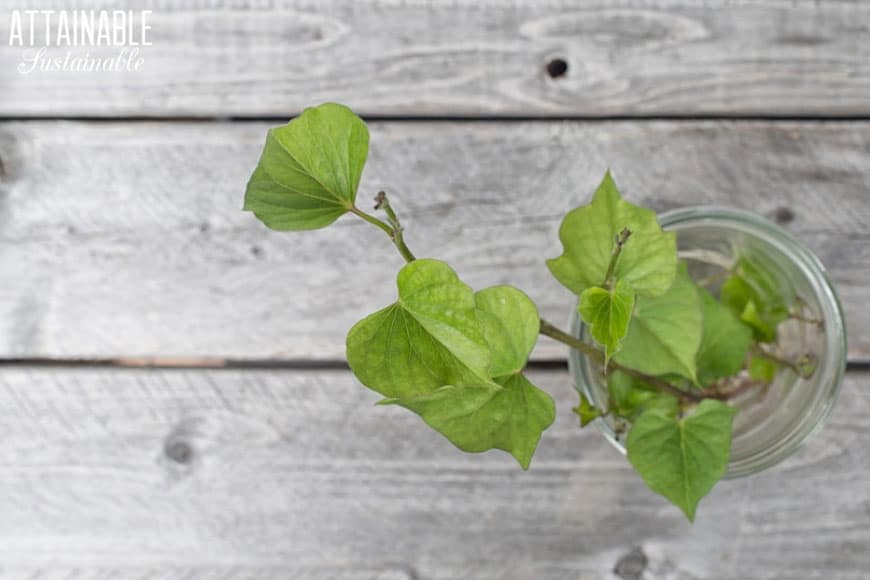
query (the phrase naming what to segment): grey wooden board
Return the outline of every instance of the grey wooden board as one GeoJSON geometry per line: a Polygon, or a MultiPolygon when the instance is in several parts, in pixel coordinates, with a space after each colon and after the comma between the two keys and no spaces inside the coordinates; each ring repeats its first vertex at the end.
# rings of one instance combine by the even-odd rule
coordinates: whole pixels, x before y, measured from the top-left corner
{"type": "Polygon", "coordinates": [[[870,444],[870,375],[850,373],[829,424],[792,458],[759,476],[720,483],[702,502],[695,525],[689,525],[678,510],[648,490],[620,454],[592,428],[581,432],[570,409],[578,400],[565,372],[538,371],[529,376],[557,399],[557,422],[545,433],[529,472],[523,472],[505,452],[464,455],[405,409],[373,406],[378,396],[360,386],[346,371],[167,371],[9,368],[0,370],[0,500],[0,578],[320,578],[397,580],[611,578],[614,565],[639,546],[648,560],[643,578],[741,580],[758,578],[863,579],[870,564],[870,470],[866,450],[870,444]]]}
{"type": "MultiPolygon", "coordinates": [[[[245,183],[259,155],[267,125],[260,123],[117,123],[31,122],[0,124],[0,311],[0,357],[210,356],[244,358],[343,359],[345,333],[356,320],[395,299],[394,275],[403,262],[382,232],[348,215],[327,230],[301,233],[273,233],[241,209],[245,183]]],[[[565,325],[575,299],[550,276],[543,259],[559,254],[558,225],[565,212],[588,198],[608,165],[630,200],[660,209],[702,204],[737,206],[770,216],[787,207],[795,218],[785,226],[819,255],[835,281],[847,315],[851,358],[870,357],[870,144],[870,123],[669,122],[391,123],[372,123],[372,149],[358,201],[366,209],[377,189],[386,188],[405,221],[409,245],[421,256],[445,258],[475,288],[511,282],[528,292],[547,319],[565,325]]],[[[564,348],[547,340],[535,351],[538,358],[564,358],[564,348]]]]}
{"type": "MultiPolygon", "coordinates": [[[[143,71],[108,74],[64,72],[17,73],[25,48],[8,46],[10,18],[0,18],[0,115],[53,116],[179,115],[184,116],[236,115],[240,116],[289,115],[319,101],[340,100],[369,115],[822,115],[867,115],[870,111],[870,7],[861,2],[765,1],[758,2],[642,0],[577,2],[562,0],[433,1],[355,0],[278,0],[274,2],[240,2],[235,0],[162,2],[136,0],[124,3],[124,9],[152,9],[152,46],[141,48],[145,63],[143,71]],[[555,58],[565,59],[569,69],[563,77],[550,78],[544,69],[555,58]]],[[[117,9],[117,3],[100,0],[42,0],[36,9],[117,9]]],[[[71,50],[74,57],[115,57],[120,49],[85,47],[71,50]]],[[[2,0],[0,13],[35,6],[26,0],[2,0]]],[[[63,59],[68,49],[54,47],[47,56],[63,59]]]]}

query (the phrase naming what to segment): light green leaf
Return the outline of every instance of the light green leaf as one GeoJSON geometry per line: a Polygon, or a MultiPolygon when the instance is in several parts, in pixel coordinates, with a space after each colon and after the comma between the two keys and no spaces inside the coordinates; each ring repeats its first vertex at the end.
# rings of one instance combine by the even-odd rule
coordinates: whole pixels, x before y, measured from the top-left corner
{"type": "Polygon", "coordinates": [[[702,312],[702,337],[696,358],[698,379],[701,384],[708,384],[718,379],[736,374],[742,367],[752,339],[752,332],[746,325],[742,324],[729,308],[719,302],[705,289],[698,288],[702,312]]]}
{"type": "Polygon", "coordinates": [[[752,289],[741,277],[732,275],[723,283],[720,289],[720,298],[721,302],[739,316],[743,311],[746,305],[752,298],[752,289]]]}
{"type": "Polygon", "coordinates": [[[530,462],[543,431],[551,425],[555,417],[555,406],[551,397],[536,387],[521,374],[515,374],[503,378],[500,390],[489,386],[475,387],[445,386],[431,393],[395,402],[419,414],[426,423],[444,435],[456,446],[466,452],[480,452],[495,448],[510,452],[524,469],[528,469],[530,462]]]}
{"type": "Polygon", "coordinates": [[[352,369],[362,383],[387,397],[410,397],[433,391],[445,385],[483,384],[487,381],[491,359],[489,347],[477,319],[477,308],[473,291],[461,281],[448,265],[437,260],[421,259],[407,264],[398,275],[399,300],[394,304],[358,322],[350,331],[347,338],[347,358],[352,369]]]}
{"type": "Polygon", "coordinates": [[[750,359],[748,370],[749,374],[752,379],[768,383],[772,382],[775,377],[778,367],[777,363],[767,358],[753,355],[750,359]]]}
{"type": "Polygon", "coordinates": [[[263,152],[246,189],[244,209],[252,212],[269,228],[277,230],[305,230],[321,228],[329,225],[353,206],[361,175],[368,153],[369,134],[365,123],[345,106],[328,103],[313,108],[309,108],[287,125],[269,130],[263,152]]]}
{"type": "Polygon", "coordinates": [[[777,334],[777,325],[788,317],[789,306],[795,297],[786,285],[780,284],[772,273],[771,265],[766,266],[761,257],[743,256],[736,262],[733,275],[724,282],[720,290],[720,300],[726,305],[745,323],[752,328],[755,339],[761,342],[775,342],[777,334]]]}
{"type": "Polygon", "coordinates": [[[775,341],[777,334],[775,325],[770,324],[768,320],[759,311],[754,300],[749,300],[740,315],[740,320],[749,326],[752,330],[753,335],[755,339],[761,342],[771,342],[775,341]]]}
{"type": "Polygon", "coordinates": [[[647,411],[634,421],[627,440],[627,455],[629,460],[650,488],[681,508],[689,520],[693,522],[697,504],[726,472],[730,453],[732,421],[738,410],[714,399],[704,399],[690,416],[676,420],[657,411],[647,411]]]}
{"type": "Polygon", "coordinates": [[[475,293],[475,301],[478,311],[478,319],[491,352],[492,358],[489,374],[494,378],[519,372],[525,367],[528,356],[536,343],[540,327],[538,312],[534,303],[521,290],[508,286],[495,286],[475,293]]]}
{"type": "Polygon", "coordinates": [[[350,330],[347,341],[347,358],[352,369],[363,384],[386,396],[382,404],[399,404],[417,413],[428,423],[463,451],[476,452],[497,448],[510,452],[526,469],[542,433],[554,420],[554,405],[550,396],[538,389],[519,373],[534,344],[539,322],[534,304],[518,290],[508,287],[496,287],[474,294],[445,263],[434,260],[416,260],[406,265],[398,275],[399,300],[391,306],[362,320],[350,330]]]}
{"type": "Polygon", "coordinates": [[[657,296],[665,292],[672,283],[677,263],[675,234],[662,231],[657,221],[655,212],[632,204],[622,199],[608,170],[591,203],[573,210],[566,215],[561,225],[559,235],[565,251],[560,257],[546,261],[554,277],[578,296],[590,287],[603,285],[617,236],[625,227],[632,232],[622,249],[614,271],[615,279],[623,281],[626,286],[640,295],[657,296]]]}
{"type": "Polygon", "coordinates": [[[608,373],[608,388],[610,403],[610,412],[615,415],[633,421],[642,413],[648,410],[658,410],[669,417],[675,417],[679,411],[679,401],[672,395],[662,393],[657,389],[620,371],[616,370],[608,373]]]}
{"type": "Polygon", "coordinates": [[[751,289],[753,298],[762,312],[770,312],[787,311],[794,299],[794,291],[790,286],[777,277],[775,266],[766,256],[759,254],[741,256],[735,264],[734,270],[735,274],[743,279],[751,289]]]}
{"type": "Polygon", "coordinates": [[[755,294],[751,286],[740,276],[732,275],[723,284],[720,289],[720,298],[722,303],[738,316],[740,320],[750,328],[756,340],[767,342],[775,340],[776,334],[775,326],[771,326],[763,317],[755,303],[755,294]]]}
{"type": "Polygon", "coordinates": [[[581,427],[584,427],[594,420],[602,415],[602,412],[591,404],[584,394],[580,393],[580,404],[572,410],[579,416],[581,427]]]}
{"type": "Polygon", "coordinates": [[[671,288],[663,295],[656,297],[638,297],[628,332],[623,340],[621,350],[613,357],[617,362],[630,368],[652,375],[678,374],[697,382],[695,357],[701,340],[702,326],[701,311],[696,287],[687,274],[685,263],[681,263],[671,288]]]}
{"type": "Polygon", "coordinates": [[[582,319],[590,326],[590,331],[594,339],[605,347],[605,370],[609,360],[619,349],[621,341],[627,332],[635,302],[635,294],[624,285],[620,279],[616,284],[613,290],[608,290],[598,287],[591,287],[584,290],[580,297],[578,309],[582,319]]]}

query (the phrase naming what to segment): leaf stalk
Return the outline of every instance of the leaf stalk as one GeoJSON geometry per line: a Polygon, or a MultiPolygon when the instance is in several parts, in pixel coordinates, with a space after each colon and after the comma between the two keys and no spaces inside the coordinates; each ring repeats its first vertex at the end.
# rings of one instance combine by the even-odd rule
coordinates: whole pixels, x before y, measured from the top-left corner
{"type": "Polygon", "coordinates": [[[384,209],[387,214],[389,223],[386,222],[361,210],[353,204],[349,209],[350,212],[385,232],[396,247],[399,252],[406,262],[413,262],[416,258],[404,242],[403,233],[403,229],[395,213],[387,200],[385,192],[381,191],[375,199],[376,202],[375,209],[384,209]]]}
{"type": "MultiPolygon", "coordinates": [[[[656,388],[663,392],[677,397],[684,401],[699,402],[705,398],[699,393],[695,393],[683,390],[659,378],[624,366],[611,359],[609,363],[610,368],[619,370],[656,388]]],[[[542,319],[540,323],[540,333],[579,351],[603,365],[605,356],[601,350],[561,330],[552,324],[542,319]]]]}
{"type": "Polygon", "coordinates": [[[777,355],[766,350],[756,343],[751,348],[751,352],[755,355],[791,369],[800,377],[806,379],[813,375],[815,359],[810,355],[805,355],[798,361],[794,361],[777,355]]]}
{"type": "Polygon", "coordinates": [[[617,262],[623,247],[632,233],[628,228],[623,228],[615,237],[615,245],[613,248],[611,256],[602,286],[608,289],[612,289],[614,275],[617,262]]]}
{"type": "Polygon", "coordinates": [[[404,230],[384,191],[380,191],[375,198],[375,210],[381,209],[385,211],[388,221],[392,228],[393,234],[391,237],[397,248],[408,263],[416,259],[404,241],[403,234],[404,230]]]}

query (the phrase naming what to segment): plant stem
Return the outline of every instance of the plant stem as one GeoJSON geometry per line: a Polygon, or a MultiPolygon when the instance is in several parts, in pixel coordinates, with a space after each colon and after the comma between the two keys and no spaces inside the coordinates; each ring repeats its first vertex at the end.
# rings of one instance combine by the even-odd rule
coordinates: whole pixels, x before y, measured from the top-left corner
{"type": "MultiPolygon", "coordinates": [[[[802,366],[803,362],[796,362],[769,352],[764,349],[758,344],[754,344],[751,349],[752,353],[758,356],[791,369],[800,377],[807,378],[813,374],[809,372],[802,366]]],[[[809,363],[811,359],[811,354],[801,358],[801,361],[805,361],[809,363]]]]}
{"type": "Polygon", "coordinates": [[[825,328],[824,327],[824,320],[806,317],[796,312],[790,312],[788,317],[794,320],[802,322],[816,326],[821,329],[825,328]]]}
{"type": "Polygon", "coordinates": [[[825,326],[823,319],[814,318],[810,315],[804,315],[804,311],[810,309],[805,301],[798,297],[795,300],[795,305],[789,312],[788,316],[791,319],[818,327],[819,329],[824,330],[825,326]]]}
{"type": "Polygon", "coordinates": [[[624,245],[632,233],[628,228],[623,228],[621,232],[616,235],[615,242],[609,263],[602,286],[611,290],[615,269],[619,256],[624,245]]]}
{"type": "Polygon", "coordinates": [[[387,215],[388,221],[391,225],[394,233],[393,241],[400,252],[407,262],[415,260],[416,258],[404,242],[403,233],[404,230],[399,221],[397,215],[390,204],[385,191],[380,191],[375,198],[375,209],[383,209],[387,215]]]}
{"type": "Polygon", "coordinates": [[[745,379],[737,384],[736,388],[729,390],[721,390],[715,386],[706,388],[702,392],[705,397],[721,400],[730,400],[758,386],[769,386],[769,383],[766,383],[745,379]]]}
{"type": "Polygon", "coordinates": [[[393,234],[393,230],[388,224],[377,218],[359,209],[354,205],[349,208],[349,211],[357,216],[383,230],[389,236],[392,238],[393,234]]]}
{"type": "MultiPolygon", "coordinates": [[[[659,378],[624,366],[612,360],[608,363],[610,368],[616,369],[645,382],[661,391],[684,400],[699,402],[704,398],[701,394],[685,391],[659,378]]],[[[581,352],[602,365],[604,361],[604,353],[597,348],[561,330],[545,320],[540,320],[540,334],[547,336],[581,352]]]]}
{"type": "MultiPolygon", "coordinates": [[[[354,214],[382,230],[388,235],[395,246],[406,262],[414,261],[416,258],[407,246],[404,241],[402,233],[402,229],[395,214],[391,208],[387,211],[388,218],[392,222],[389,224],[361,210],[354,205],[349,208],[349,211],[354,214]]],[[[378,197],[379,205],[375,208],[380,207],[380,200],[381,196],[379,193],[378,197]]],[[[386,205],[386,197],[384,194],[383,199],[386,205]]],[[[389,207],[387,203],[386,207],[389,207]]]]}
{"type": "Polygon", "coordinates": [[[565,344],[593,358],[597,361],[603,361],[603,353],[592,345],[588,344],[573,336],[566,333],[545,320],[540,319],[540,334],[547,336],[565,344]]]}

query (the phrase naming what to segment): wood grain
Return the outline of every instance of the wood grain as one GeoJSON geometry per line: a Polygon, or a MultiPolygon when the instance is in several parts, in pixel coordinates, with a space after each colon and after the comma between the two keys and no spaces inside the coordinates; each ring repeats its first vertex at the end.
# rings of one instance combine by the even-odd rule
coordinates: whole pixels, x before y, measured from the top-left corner
{"type": "Polygon", "coordinates": [[[0,370],[0,493],[4,512],[0,522],[0,578],[191,578],[439,579],[616,578],[612,571],[621,562],[622,578],[743,580],[747,578],[863,579],[870,562],[870,492],[866,449],[870,443],[870,407],[868,374],[849,374],[840,400],[826,427],[785,463],[753,478],[723,482],[702,502],[696,523],[690,526],[677,510],[647,490],[625,461],[594,429],[580,431],[570,408],[577,400],[564,372],[534,372],[530,377],[557,398],[558,420],[544,436],[530,471],[524,472],[503,452],[465,456],[403,409],[372,406],[379,396],[359,386],[347,372],[73,370],[32,368],[0,370]]]}
{"type": "MultiPolygon", "coordinates": [[[[328,230],[285,234],[268,231],[251,215],[240,211],[245,183],[258,158],[267,125],[259,123],[117,123],[31,122],[0,124],[0,155],[5,169],[0,188],[0,357],[211,356],[241,358],[344,359],[344,334],[356,320],[395,299],[394,278],[402,262],[382,232],[348,215],[328,230]]],[[[358,201],[366,209],[377,189],[386,188],[402,216],[409,243],[418,256],[444,258],[475,288],[510,282],[525,290],[539,305],[544,316],[558,324],[566,323],[575,298],[551,278],[542,259],[559,254],[558,223],[567,210],[586,200],[609,165],[628,198],[660,210],[703,203],[736,206],[788,220],[784,225],[821,257],[836,284],[847,315],[851,358],[870,357],[870,237],[870,123],[669,122],[393,123],[372,123],[372,149],[358,201]]],[[[562,346],[542,340],[537,358],[564,358],[562,346]]]]}
{"type": "MultiPolygon", "coordinates": [[[[289,116],[314,103],[330,100],[345,102],[366,115],[534,116],[765,115],[853,116],[870,114],[870,45],[867,41],[870,7],[860,2],[681,0],[568,1],[500,0],[491,1],[295,0],[248,2],[233,0],[158,2],[136,0],[125,3],[124,9],[152,9],[152,46],[141,48],[145,63],[143,71],[110,74],[51,71],[20,74],[17,70],[26,49],[7,46],[11,18],[0,18],[0,84],[4,89],[0,116],[289,116]],[[546,66],[555,59],[564,59],[568,71],[556,78],[549,77],[546,66]]],[[[120,49],[85,47],[71,50],[74,57],[114,57],[120,49]]],[[[109,0],[76,1],[75,9],[117,9],[109,0]]],[[[2,0],[0,13],[33,6],[25,0],[2,0]]],[[[71,9],[66,0],[42,0],[38,9],[71,9]]],[[[46,56],[64,59],[67,48],[52,48],[46,56]]]]}

